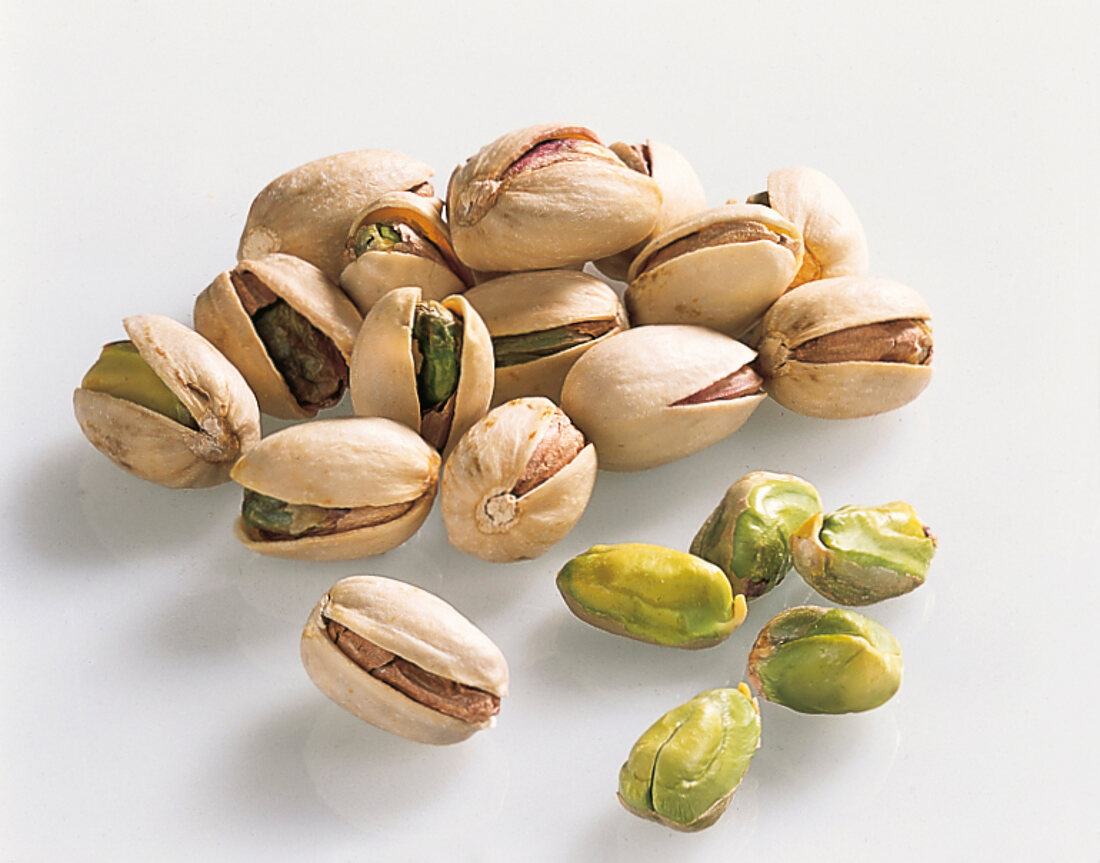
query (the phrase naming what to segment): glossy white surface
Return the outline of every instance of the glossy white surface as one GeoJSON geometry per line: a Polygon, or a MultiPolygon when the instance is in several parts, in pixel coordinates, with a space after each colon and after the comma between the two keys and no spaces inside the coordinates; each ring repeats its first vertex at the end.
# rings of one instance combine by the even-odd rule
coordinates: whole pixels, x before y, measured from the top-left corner
{"type": "Polygon", "coordinates": [[[607,7],[592,3],[381,7],[345,4],[5,4],[2,71],[3,441],[0,860],[679,860],[1094,860],[1100,844],[1095,733],[1097,469],[1097,60],[1086,39],[1100,27],[1094,3],[928,3],[905,10],[870,3],[607,7]],[[86,444],[71,414],[71,390],[128,313],[161,312],[187,322],[194,296],[231,263],[249,201],[270,178],[306,160],[362,146],[401,149],[433,163],[440,192],[453,166],[508,128],[558,118],[588,123],[609,141],[655,138],[677,146],[696,166],[712,204],[758,191],[770,168],[807,163],[831,175],[849,195],[869,232],[873,273],[911,284],[934,310],[936,378],[916,403],[883,417],[834,423],[795,416],[767,402],[737,434],[703,454],[641,474],[600,474],[590,507],[574,533],[543,558],[519,565],[486,565],[450,549],[437,512],[406,546],[371,561],[309,565],[252,556],[230,534],[239,491],[171,492],[128,477],[86,444]],[[704,833],[684,836],[626,814],[614,798],[618,768],[636,737],[660,714],[704,689],[739,681],[757,629],[780,608],[815,598],[795,574],[751,608],[748,622],[726,643],[704,652],[670,651],[613,637],[574,620],[555,591],[554,573],[567,558],[597,542],[642,540],[684,548],[729,483],[758,467],[794,472],[817,484],[827,507],[908,499],[941,538],[927,586],[867,611],[900,638],[907,663],[902,691],[882,709],[854,717],[806,717],[763,703],[763,745],[725,817],[704,833]],[[317,693],[298,664],[298,634],[313,604],[337,578],[365,571],[403,578],[440,594],[483,627],[509,657],[513,684],[497,728],[449,749],[423,748],[367,727],[317,693]]]}

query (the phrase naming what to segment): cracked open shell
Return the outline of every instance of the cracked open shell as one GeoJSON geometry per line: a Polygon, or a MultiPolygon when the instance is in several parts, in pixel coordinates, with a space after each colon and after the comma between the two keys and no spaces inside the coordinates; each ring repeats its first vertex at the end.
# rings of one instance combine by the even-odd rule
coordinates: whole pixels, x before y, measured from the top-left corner
{"type": "Polygon", "coordinates": [[[125,318],[122,323],[137,354],[116,374],[103,374],[94,366],[72,397],[76,418],[88,440],[120,467],[139,477],[170,488],[200,488],[227,482],[231,465],[260,440],[260,419],[255,397],[238,370],[203,337],[178,322],[160,315],[139,315],[125,318]],[[160,397],[158,405],[171,404],[175,409],[172,415],[130,399],[135,370],[145,379],[136,385],[160,397]]]}
{"type": "Polygon", "coordinates": [[[602,468],[619,471],[641,470],[683,458],[720,441],[738,429],[765,398],[760,389],[760,377],[749,367],[756,355],[750,348],[711,329],[682,325],[636,327],[617,334],[590,349],[573,365],[562,387],[562,407],[596,447],[602,468]]]}
{"type": "Polygon", "coordinates": [[[615,292],[597,278],[572,270],[546,270],[507,275],[472,288],[463,295],[482,317],[492,338],[495,366],[494,406],[522,396],[542,396],[560,403],[562,385],[570,368],[587,350],[626,327],[626,314],[615,292]]]}
{"type": "Polygon", "coordinates": [[[259,193],[251,205],[237,251],[238,260],[252,259],[270,253],[281,252],[305,259],[319,267],[332,282],[338,282],[343,266],[343,251],[348,228],[356,213],[387,191],[411,190],[429,197],[435,194],[428,179],[435,173],[426,163],[396,151],[367,149],[333,155],[306,163],[276,178],[259,193]]]}
{"type": "MultiPolygon", "coordinates": [[[[352,301],[316,267],[304,260],[285,254],[271,254],[252,260],[243,260],[232,270],[221,273],[196,299],[193,315],[196,330],[221,350],[242,373],[256,394],[262,412],[285,419],[313,418],[320,409],[336,404],[343,395],[347,377],[346,367],[362,318],[352,301]],[[320,353],[300,363],[292,356],[289,361],[308,370],[312,364],[324,363],[326,375],[332,378],[331,393],[318,402],[300,401],[287,380],[288,365],[280,369],[256,328],[254,315],[281,300],[304,321],[320,353]]],[[[299,343],[287,340],[291,349],[299,343]]]]}
{"type": "Polygon", "coordinates": [[[407,286],[420,286],[426,299],[441,300],[450,295],[461,293],[474,284],[474,276],[458,259],[451,245],[449,230],[440,215],[441,202],[408,192],[392,192],[382,196],[359,213],[352,222],[344,250],[344,267],[340,277],[341,286],[364,316],[378,300],[392,289],[407,286]]]}
{"type": "Polygon", "coordinates": [[[656,181],[630,168],[589,129],[575,125],[546,123],[510,132],[483,148],[450,176],[447,197],[448,217],[455,251],[468,267],[484,271],[514,271],[567,267],[620,252],[644,239],[652,230],[662,200],[656,181]]]}
{"type": "Polygon", "coordinates": [[[417,432],[444,455],[448,454],[465,431],[488,411],[493,391],[493,356],[490,335],[479,315],[462,295],[446,297],[440,304],[453,319],[459,334],[456,354],[453,346],[441,346],[416,339],[416,321],[424,311],[426,298],[419,287],[403,287],[391,291],[375,305],[365,319],[355,342],[350,363],[350,392],[355,413],[362,416],[383,416],[400,422],[417,432]],[[440,405],[424,404],[421,396],[427,375],[443,362],[451,364],[454,378],[440,405]]]}
{"type": "Polygon", "coordinates": [[[768,207],[746,204],[717,207],[690,218],[652,240],[636,257],[629,270],[630,283],[624,297],[632,324],[682,323],[709,327],[736,338],[749,328],[785,290],[798,271],[803,255],[801,234],[793,224],[768,207]]]}
{"type": "Polygon", "coordinates": [[[270,556],[307,560],[345,560],[383,553],[401,544],[418,530],[430,511],[436,491],[440,459],[437,453],[410,429],[389,419],[352,417],[297,424],[267,436],[232,467],[231,478],[245,488],[245,505],[233,528],[239,540],[250,549],[270,556]],[[250,499],[260,507],[249,507],[250,499]]]}

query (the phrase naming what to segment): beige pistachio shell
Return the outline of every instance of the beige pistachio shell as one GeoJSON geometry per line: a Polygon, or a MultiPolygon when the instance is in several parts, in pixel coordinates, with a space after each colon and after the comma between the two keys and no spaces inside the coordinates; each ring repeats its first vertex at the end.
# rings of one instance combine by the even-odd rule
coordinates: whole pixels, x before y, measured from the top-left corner
{"type": "Polygon", "coordinates": [[[610,150],[603,147],[595,133],[585,127],[565,124],[548,124],[524,128],[505,135],[485,147],[452,174],[448,189],[447,203],[453,243],[459,258],[471,268],[487,271],[514,271],[566,267],[614,254],[640,241],[651,232],[662,200],[656,181],[629,168],[610,150]],[[508,168],[534,146],[556,139],[581,139],[599,147],[604,155],[556,162],[507,175],[508,168]]]}
{"type": "Polygon", "coordinates": [[[601,272],[611,279],[626,281],[630,264],[648,241],[706,209],[706,196],[701,182],[688,160],[673,147],[648,139],[645,144],[632,146],[619,141],[609,147],[632,169],[651,176],[658,185],[662,195],[662,202],[654,228],[642,242],[620,253],[594,262],[601,272]],[[641,157],[639,150],[648,155],[648,159],[641,157]]]}
{"type": "Polygon", "coordinates": [[[630,284],[624,297],[632,324],[682,323],[709,327],[734,337],[741,335],[785,290],[801,264],[802,254],[801,235],[796,227],[773,210],[759,205],[743,204],[714,208],[691,218],[652,240],[636,257],[629,270],[630,284]],[[645,269],[650,259],[672,244],[709,228],[736,223],[759,223],[766,227],[772,238],[725,243],[684,252],[649,269],[645,269]]]}
{"type": "Polygon", "coordinates": [[[332,508],[378,507],[415,501],[412,507],[398,518],[375,525],[328,535],[302,537],[288,540],[262,541],[251,538],[239,516],[235,524],[235,534],[248,548],[271,556],[313,560],[346,560],[382,553],[404,542],[420,527],[430,511],[435,494],[440,461],[438,454],[413,432],[398,423],[382,418],[351,417],[298,424],[267,436],[231,468],[231,478],[240,485],[264,495],[290,503],[332,508]]]}
{"type": "Polygon", "coordinates": [[[546,270],[507,275],[479,285],[466,292],[465,299],[478,311],[493,338],[551,329],[579,322],[608,319],[614,321],[607,333],[589,342],[525,363],[500,367],[495,370],[494,406],[524,396],[543,396],[557,403],[561,401],[561,386],[570,367],[591,347],[626,327],[626,314],[616,294],[603,282],[582,272],[571,270],[546,270]]]}
{"type": "MultiPolygon", "coordinates": [[[[353,408],[357,415],[388,417],[419,433],[421,429],[421,417],[416,378],[416,364],[413,348],[413,327],[417,303],[425,299],[419,287],[404,287],[392,290],[376,304],[367,315],[356,341],[349,366],[350,388],[353,408]]],[[[444,298],[441,304],[462,321],[462,342],[458,385],[454,395],[455,407],[450,430],[442,451],[446,457],[464,432],[488,411],[493,391],[493,359],[491,337],[481,318],[462,295],[444,298]]]]}
{"type": "Polygon", "coordinates": [[[74,393],[74,410],[79,425],[90,442],[119,466],[141,478],[172,488],[204,488],[228,481],[231,465],[260,440],[260,418],[256,398],[237,369],[206,339],[180,323],[160,315],[138,315],[125,318],[122,324],[141,357],[180,401],[198,424],[197,431],[146,407],[105,393],[79,388],[74,393]]]}
{"type": "Polygon", "coordinates": [[[330,338],[345,360],[349,359],[362,318],[348,297],[316,267],[304,260],[285,254],[271,254],[252,260],[242,260],[234,270],[221,273],[196,299],[193,315],[196,330],[221,350],[242,373],[256,394],[262,412],[285,419],[302,419],[314,417],[318,410],[299,404],[272,361],[232,283],[233,273],[252,273],[269,289],[307,319],[315,327],[330,338]]]}
{"type": "Polygon", "coordinates": [[[931,382],[932,366],[892,362],[853,362],[807,363],[791,359],[790,352],[807,341],[844,329],[886,321],[907,319],[930,320],[930,309],[914,290],[891,280],[868,277],[843,277],[809,282],[779,299],[764,317],[758,367],[764,377],[766,392],[782,405],[803,415],[825,418],[851,418],[867,416],[895,409],[913,400],[931,382]]]}
{"type": "Polygon", "coordinates": [[[741,343],[710,329],[683,325],[643,326],[623,331],[589,350],[571,369],[562,388],[562,407],[597,448],[601,467],[619,472],[645,469],[686,457],[715,443],[737,430],[766,396],[762,394],[696,404],[672,406],[675,402],[687,398],[753,361],[756,353],[741,343]]]}
{"type": "Polygon", "coordinates": [[[554,475],[519,497],[512,494],[548,425],[559,409],[545,398],[520,398],[496,408],[468,430],[444,465],[440,488],[441,511],[450,543],[460,550],[491,562],[505,562],[538,557],[569,533],[584,512],[595,481],[597,466],[595,449],[590,443],[554,475]]]}
{"type": "Polygon", "coordinates": [[[347,263],[340,276],[341,286],[364,316],[382,296],[395,288],[405,286],[419,286],[425,299],[440,301],[451,294],[460,294],[473,284],[473,276],[457,258],[451,245],[449,231],[440,214],[441,202],[408,192],[391,192],[382,196],[358,214],[352,222],[347,241],[351,244],[360,226],[375,222],[398,221],[407,224],[435,246],[446,263],[406,251],[389,250],[368,251],[347,263]]]}
{"type": "Polygon", "coordinates": [[[252,203],[237,252],[238,260],[251,259],[275,252],[282,252],[302,258],[318,266],[332,282],[338,282],[343,266],[342,255],[348,228],[356,213],[384,192],[413,189],[428,181],[434,172],[427,164],[396,151],[369,149],[333,155],[304,164],[276,178],[263,189],[252,203]]]}
{"type": "Polygon", "coordinates": [[[350,660],[327,636],[324,622],[326,618],[341,624],[371,642],[436,675],[503,697],[507,696],[509,675],[506,661],[499,649],[483,632],[444,600],[425,590],[389,578],[367,575],[341,579],[321,600],[312,611],[302,633],[300,655],[308,676],[326,696],[359,718],[379,728],[417,742],[444,744],[459,742],[479,730],[494,726],[496,717],[476,724],[441,713],[412,699],[373,676],[350,660]]]}

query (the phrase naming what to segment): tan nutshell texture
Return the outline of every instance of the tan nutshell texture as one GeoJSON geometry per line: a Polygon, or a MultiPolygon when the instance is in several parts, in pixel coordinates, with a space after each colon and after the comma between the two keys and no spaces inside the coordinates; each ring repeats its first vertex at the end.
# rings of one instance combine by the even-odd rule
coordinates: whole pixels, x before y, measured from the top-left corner
{"type": "Polygon", "coordinates": [[[275,252],[282,252],[302,258],[316,265],[335,283],[340,279],[344,244],[349,226],[356,213],[384,192],[413,189],[427,182],[434,172],[426,163],[395,151],[368,149],[328,156],[302,165],[276,178],[261,191],[251,205],[237,251],[238,260],[250,259],[275,252]]]}
{"type": "Polygon", "coordinates": [[[683,458],[712,445],[737,430],[766,397],[761,393],[690,404],[673,404],[703,390],[751,363],[756,355],[750,348],[711,329],[682,325],[636,327],[622,332],[594,347],[578,360],[567,376],[562,391],[562,407],[595,445],[602,468],[619,471],[641,470],[683,458]]]}
{"type": "Polygon", "coordinates": [[[504,698],[508,692],[508,663],[496,645],[477,627],[441,598],[418,587],[380,576],[365,575],[346,578],[334,585],[312,611],[302,632],[300,656],[308,676],[325,695],[357,717],[381,729],[421,743],[452,744],[495,724],[495,716],[475,723],[446,714],[417,701],[374,676],[351,660],[327,635],[325,620],[335,621],[366,640],[432,674],[504,698]]]}
{"type": "Polygon", "coordinates": [[[231,465],[260,440],[260,416],[255,397],[238,370],[206,339],[180,323],[160,315],[138,315],[125,318],[122,324],[141,357],[182,403],[197,424],[197,431],[139,404],[81,387],[75,390],[73,399],[76,418],[88,440],[120,467],[141,478],[171,488],[204,488],[228,481],[231,465]]]}

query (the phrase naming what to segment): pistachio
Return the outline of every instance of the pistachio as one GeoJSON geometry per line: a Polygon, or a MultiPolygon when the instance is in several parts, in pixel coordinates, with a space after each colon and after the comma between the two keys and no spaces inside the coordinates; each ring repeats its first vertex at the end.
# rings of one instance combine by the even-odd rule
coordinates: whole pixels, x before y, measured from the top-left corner
{"type": "Polygon", "coordinates": [[[557,402],[561,400],[562,383],[573,363],[591,347],[624,328],[626,316],[616,294],[600,280],[583,273],[570,270],[547,270],[507,275],[479,285],[466,292],[465,297],[482,317],[492,338],[496,369],[494,392],[494,405],[522,396],[543,396],[557,402]]]}
{"type": "Polygon", "coordinates": [[[301,658],[308,675],[324,694],[359,718],[379,728],[417,742],[447,744],[461,741],[479,730],[493,726],[508,687],[508,669],[504,657],[489,638],[449,604],[425,590],[389,578],[367,575],[344,578],[330,589],[312,611],[301,635],[301,658]]]}
{"type": "Polygon", "coordinates": [[[343,268],[343,252],[349,224],[360,210],[386,192],[404,190],[428,197],[435,194],[428,179],[434,173],[428,165],[398,152],[385,150],[361,150],[330,156],[304,164],[276,178],[261,191],[251,205],[237,252],[238,260],[249,260],[279,251],[306,260],[318,267],[334,283],[339,281],[343,268]]]}
{"type": "Polygon", "coordinates": [[[819,512],[799,528],[791,537],[791,548],[796,569],[806,582],[825,598],[842,605],[862,606],[904,594],[923,584],[936,547],[936,541],[929,528],[922,524],[914,509],[905,502],[895,502],[883,506],[873,507],[848,506],[826,515],[819,512]]]}
{"type": "Polygon", "coordinates": [[[780,583],[791,567],[790,537],[808,518],[821,511],[821,501],[814,487],[797,476],[758,471],[748,474],[729,487],[722,500],[696,534],[690,548],[691,552],[719,566],[727,575],[735,593],[743,594],[750,600],[767,592],[780,583]]]}
{"type": "Polygon", "coordinates": [[[760,741],[760,718],[756,702],[745,683],[737,687],[709,690],[666,713],[637,740],[619,773],[618,800],[629,812],[678,830],[695,831],[711,826],[724,812],[748,769],[760,741]]]}
{"type": "Polygon", "coordinates": [[[879,706],[891,698],[900,686],[902,671],[901,649],[897,641],[884,627],[870,619],[850,611],[812,606],[800,606],[783,611],[764,626],[750,652],[747,673],[750,683],[764,698],[803,713],[844,713],[865,711],[879,706]]]}
{"type": "Polygon", "coordinates": [[[710,647],[724,640],[744,621],[747,609],[744,597],[733,594],[728,579],[719,567],[691,554],[663,547],[639,543],[624,543],[616,545],[597,545],[567,562],[557,575],[557,586],[570,610],[582,620],[607,631],[654,644],[690,649],[710,647]]]}
{"type": "Polygon", "coordinates": [[[254,395],[237,369],[204,338],[181,324],[159,315],[141,315],[124,318],[123,325],[131,340],[106,344],[100,357],[84,377],[73,398],[75,416],[88,440],[119,466],[141,478],[172,488],[199,488],[227,482],[232,463],[260,440],[259,410],[254,395]]]}
{"type": "Polygon", "coordinates": [[[593,346],[573,365],[562,387],[562,406],[595,445],[603,468],[620,471],[641,470],[688,456],[715,443],[737,430],[763,400],[759,376],[748,366],[756,356],[751,349],[719,333],[701,327],[672,325],[638,327],[620,332],[593,346]]]}
{"type": "Polygon", "coordinates": [[[775,211],[759,205],[728,205],[702,212],[675,225],[652,239],[631,263],[625,302],[633,324],[678,323],[704,325],[733,337],[740,336],[781,296],[800,266],[803,255],[802,238],[798,228],[775,211]]]}
{"type": "Polygon", "coordinates": [[[846,277],[813,281],[781,297],[765,315],[758,366],[769,394],[782,405],[804,415],[827,418],[864,417],[898,408],[915,398],[930,382],[933,345],[927,305],[913,290],[896,282],[870,277],[846,277]]]}
{"type": "Polygon", "coordinates": [[[424,299],[420,287],[394,289],[374,305],[364,321],[351,356],[350,388],[354,411],[360,415],[389,417],[410,427],[446,456],[462,435],[488,409],[493,389],[492,350],[488,331],[473,307],[460,295],[446,298],[441,303],[424,299]]]}
{"type": "Polygon", "coordinates": [[[254,390],[263,412],[288,419],[309,418],[340,401],[347,384],[347,364],[362,318],[349,299],[312,264],[285,254],[272,254],[258,259],[241,261],[232,271],[223,272],[195,299],[194,326],[234,363],[254,390]]]}
{"type": "Polygon", "coordinates": [[[359,213],[352,222],[345,244],[343,272],[340,277],[340,284],[362,313],[366,314],[379,299],[395,287],[420,286],[425,300],[441,300],[450,295],[462,293],[475,282],[473,275],[458,259],[453,250],[448,229],[439,214],[441,202],[408,192],[394,192],[383,195],[359,213]]]}
{"type": "Polygon", "coordinates": [[[272,556],[308,560],[345,560],[383,553],[407,540],[428,516],[435,496],[440,459],[437,453],[406,427],[384,418],[344,418],[294,425],[266,437],[232,467],[231,477],[245,489],[241,514],[235,525],[236,536],[250,549],[272,556]]]}
{"type": "Polygon", "coordinates": [[[581,517],[591,493],[597,471],[595,449],[552,402],[538,397],[517,399],[496,408],[468,429],[446,462],[441,479],[441,512],[450,543],[460,550],[494,563],[537,557],[563,538],[581,517]]]}
{"type": "Polygon", "coordinates": [[[452,174],[446,196],[453,243],[458,256],[467,266],[484,271],[515,271],[564,267],[615,254],[639,242],[653,229],[661,202],[661,193],[654,179],[628,168],[590,129],[576,125],[550,124],[524,128],[505,135],[485,147],[452,174]]]}

